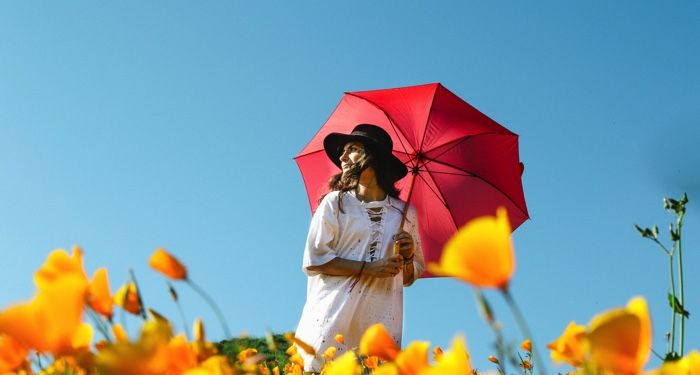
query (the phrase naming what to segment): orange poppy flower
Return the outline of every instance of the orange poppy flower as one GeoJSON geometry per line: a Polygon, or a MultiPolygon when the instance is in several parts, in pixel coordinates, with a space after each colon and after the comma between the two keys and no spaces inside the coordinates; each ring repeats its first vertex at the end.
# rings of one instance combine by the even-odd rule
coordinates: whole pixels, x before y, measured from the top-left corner
{"type": "Polygon", "coordinates": [[[180,374],[190,369],[197,367],[198,363],[196,355],[188,343],[184,334],[179,334],[170,340],[168,344],[169,360],[168,373],[173,374],[180,374]]]}
{"type": "Polygon", "coordinates": [[[344,344],[345,340],[343,335],[341,334],[337,334],[334,336],[334,340],[339,343],[342,344],[344,344]]]}
{"type": "Polygon", "coordinates": [[[344,375],[355,374],[359,375],[361,372],[361,368],[358,364],[356,358],[355,353],[351,351],[348,351],[336,360],[327,364],[323,371],[323,375],[344,375]]]}
{"type": "Polygon", "coordinates": [[[399,353],[399,347],[383,325],[378,323],[367,328],[360,341],[359,350],[360,354],[373,356],[377,356],[381,359],[389,361],[393,361],[399,353]]]}
{"type": "Polygon", "coordinates": [[[425,368],[419,373],[422,375],[462,374],[472,374],[472,369],[471,364],[464,340],[463,338],[459,337],[454,340],[454,341],[451,349],[444,354],[437,362],[434,366],[425,368]]]}
{"type": "Polygon", "coordinates": [[[641,297],[635,297],[629,301],[626,307],[611,310],[594,317],[589,324],[589,328],[586,340],[591,363],[595,366],[619,374],[635,374],[641,371],[648,359],[651,348],[651,322],[646,301],[641,297]]]}
{"type": "Polygon", "coordinates": [[[92,337],[92,328],[88,325],[81,322],[86,287],[85,280],[74,275],[63,277],[57,277],[50,283],[43,284],[34,299],[28,302],[16,305],[0,313],[0,331],[10,335],[23,346],[40,352],[51,353],[55,355],[68,354],[89,344],[92,337]]]}
{"type": "Polygon", "coordinates": [[[120,287],[117,291],[114,296],[114,303],[126,311],[132,314],[137,315],[141,314],[142,310],[142,307],[139,300],[138,293],[135,283],[129,282],[120,287]]]}
{"type": "Polygon", "coordinates": [[[644,373],[647,375],[658,375],[695,374],[700,374],[700,352],[695,349],[679,360],[664,362],[660,368],[644,373]]]}
{"type": "Polygon", "coordinates": [[[365,367],[369,369],[376,369],[378,366],[379,362],[379,358],[376,356],[367,356],[364,360],[363,362],[365,367]]]}
{"type": "Polygon", "coordinates": [[[87,286],[88,280],[83,265],[83,251],[79,246],[73,246],[71,256],[63,249],[56,249],[49,254],[45,262],[35,274],[34,279],[36,286],[40,289],[45,286],[52,283],[59,278],[74,276],[85,283],[87,286]]]}
{"type": "Polygon", "coordinates": [[[323,353],[322,356],[327,360],[332,360],[335,356],[337,352],[337,348],[333,346],[329,346],[323,353]]]}
{"type": "Polygon", "coordinates": [[[187,269],[182,263],[163,248],[157,248],[149,260],[149,265],[155,270],[172,279],[179,280],[183,280],[187,279],[187,269]]]}
{"type": "Polygon", "coordinates": [[[579,325],[572,321],[568,325],[565,329],[564,333],[555,341],[548,344],[547,347],[551,350],[550,355],[552,359],[557,362],[566,362],[575,367],[580,366],[584,360],[584,350],[583,346],[586,333],[586,327],[579,325]]]}
{"type": "Polygon", "coordinates": [[[493,356],[494,355],[489,355],[487,358],[489,361],[495,364],[499,364],[500,362],[497,357],[493,356]]]}
{"type": "Polygon", "coordinates": [[[532,351],[532,343],[530,339],[526,339],[521,343],[520,348],[529,353],[533,352],[532,351]]]}
{"type": "Polygon", "coordinates": [[[107,270],[106,268],[100,268],[95,273],[88,287],[87,299],[90,307],[98,313],[111,320],[113,313],[113,299],[110,291],[107,270]]]}
{"type": "Polygon", "coordinates": [[[28,354],[28,350],[26,349],[10,336],[6,335],[0,333],[0,374],[10,373],[24,364],[28,354]]]}
{"type": "Polygon", "coordinates": [[[477,287],[489,287],[505,289],[514,271],[515,265],[514,251],[511,239],[511,230],[505,208],[500,207],[497,211],[496,216],[485,216],[472,220],[459,230],[447,243],[444,248],[439,263],[428,263],[428,270],[436,275],[451,276],[458,278],[477,287]]]}
{"type": "Polygon", "coordinates": [[[425,368],[429,366],[428,360],[429,348],[429,343],[422,341],[414,341],[407,348],[399,353],[395,362],[397,368],[402,375],[411,375],[418,374],[425,368]]]}

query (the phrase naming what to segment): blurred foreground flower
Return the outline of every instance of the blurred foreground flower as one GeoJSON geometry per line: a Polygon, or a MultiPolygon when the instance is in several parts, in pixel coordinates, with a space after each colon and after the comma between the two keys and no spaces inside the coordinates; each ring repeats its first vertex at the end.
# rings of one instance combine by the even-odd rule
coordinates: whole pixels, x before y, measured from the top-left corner
{"type": "Polygon", "coordinates": [[[138,291],[135,282],[128,282],[120,287],[117,291],[114,296],[114,303],[123,309],[128,312],[135,315],[141,315],[143,310],[138,295],[138,291]]]}
{"type": "Polygon", "coordinates": [[[172,279],[179,280],[184,280],[188,278],[186,267],[179,260],[162,248],[157,248],[151,256],[149,260],[149,264],[153,269],[172,279]]]}
{"type": "Polygon", "coordinates": [[[696,375],[700,374],[700,352],[693,350],[684,357],[676,361],[672,361],[664,362],[660,368],[646,373],[648,375],[676,375],[681,374],[696,375]]]}
{"type": "Polygon", "coordinates": [[[89,304],[92,309],[109,320],[112,320],[114,302],[110,290],[107,269],[105,268],[99,268],[95,273],[89,285],[87,299],[89,304]]]}
{"type": "Polygon", "coordinates": [[[595,316],[589,324],[587,329],[573,322],[569,324],[560,338],[548,345],[551,350],[552,359],[559,361],[564,361],[576,367],[581,367],[594,371],[610,372],[616,374],[637,374],[642,370],[649,356],[651,349],[651,322],[647,305],[645,299],[641,297],[633,297],[625,307],[612,309],[595,316]]]}
{"type": "Polygon", "coordinates": [[[28,354],[28,351],[10,336],[6,335],[0,334],[0,374],[10,373],[11,372],[23,365],[28,354]]]}
{"type": "Polygon", "coordinates": [[[362,336],[359,346],[359,353],[363,355],[376,356],[383,360],[390,361],[394,360],[398,354],[400,349],[386,329],[382,324],[377,323],[369,327],[362,336]]]}
{"type": "Polygon", "coordinates": [[[553,361],[560,362],[565,362],[575,367],[579,366],[583,363],[584,357],[583,345],[586,333],[586,329],[584,326],[576,324],[576,322],[570,322],[561,336],[555,341],[550,343],[547,347],[551,349],[550,354],[553,361]]]}
{"type": "Polygon", "coordinates": [[[651,348],[651,323],[648,309],[645,299],[641,297],[632,298],[625,308],[612,309],[593,318],[590,323],[587,336],[588,350],[591,362],[597,367],[622,374],[634,374],[642,370],[649,356],[651,348]]]}
{"type": "Polygon", "coordinates": [[[514,251],[511,239],[511,230],[505,208],[499,208],[495,217],[491,216],[485,216],[471,221],[459,230],[445,245],[439,264],[433,263],[428,264],[428,270],[436,275],[451,276],[458,278],[477,287],[488,287],[505,289],[513,273],[515,265],[514,251]]]}
{"type": "Polygon", "coordinates": [[[92,340],[93,331],[91,326],[82,322],[82,314],[87,287],[87,279],[82,268],[82,252],[78,249],[73,251],[73,256],[69,256],[64,250],[59,249],[51,252],[45,263],[37,272],[34,279],[37,286],[37,293],[31,301],[19,304],[0,312],[0,331],[12,337],[23,346],[44,353],[50,353],[58,355],[70,353],[87,348],[92,340]]]}

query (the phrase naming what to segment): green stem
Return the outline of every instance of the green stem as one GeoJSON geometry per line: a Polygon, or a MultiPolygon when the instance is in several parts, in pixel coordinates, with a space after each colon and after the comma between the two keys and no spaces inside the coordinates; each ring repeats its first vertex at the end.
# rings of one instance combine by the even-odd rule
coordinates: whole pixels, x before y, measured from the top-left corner
{"type": "MultiPolygon", "coordinates": [[[[680,303],[683,308],[685,307],[684,300],[684,293],[683,270],[682,254],[681,239],[681,229],[682,225],[683,213],[679,214],[677,230],[678,236],[678,261],[679,277],[679,281],[680,303]]],[[[684,351],[684,336],[685,316],[682,312],[680,315],[680,332],[679,343],[680,355],[682,358],[684,351]]]]}
{"type": "Polygon", "coordinates": [[[675,300],[676,296],[675,291],[674,275],[673,264],[673,252],[669,257],[669,272],[671,288],[671,294],[673,299],[671,303],[672,321],[671,326],[670,349],[669,353],[673,353],[675,350],[675,343],[676,321],[675,300]]]}
{"type": "Polygon", "coordinates": [[[535,343],[534,337],[531,333],[525,320],[523,315],[519,309],[515,301],[506,286],[505,288],[500,289],[512,312],[517,322],[522,333],[526,338],[531,340],[533,349],[533,354],[536,362],[540,370],[539,374],[546,375],[545,367],[545,363],[539,353],[538,347],[535,343]]]}
{"type": "Polygon", "coordinates": [[[131,280],[134,284],[136,288],[136,292],[139,304],[141,308],[140,310],[141,316],[144,321],[147,320],[146,310],[141,293],[140,287],[138,285],[133,269],[130,268],[129,271],[131,279],[131,280]]]}
{"type": "Polygon", "coordinates": [[[187,320],[183,309],[181,304],[179,303],[179,299],[176,291],[170,282],[166,281],[167,286],[171,297],[175,303],[178,309],[182,321],[185,334],[187,337],[194,338],[190,334],[188,328],[187,320]]]}
{"type": "Polygon", "coordinates": [[[185,280],[201,297],[205,299],[212,308],[216,314],[223,328],[224,333],[227,339],[232,337],[226,323],[223,315],[218,307],[211,297],[201,288],[190,279],[189,278],[185,280]]]}

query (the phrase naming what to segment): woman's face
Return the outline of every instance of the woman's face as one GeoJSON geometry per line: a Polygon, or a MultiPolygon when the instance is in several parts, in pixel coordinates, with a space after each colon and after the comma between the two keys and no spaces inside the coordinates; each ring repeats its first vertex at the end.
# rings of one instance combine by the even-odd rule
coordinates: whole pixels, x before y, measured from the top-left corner
{"type": "Polygon", "coordinates": [[[360,160],[364,154],[364,148],[361,142],[349,142],[344,146],[343,151],[340,157],[341,164],[341,168],[344,172],[349,169],[352,165],[360,160]]]}

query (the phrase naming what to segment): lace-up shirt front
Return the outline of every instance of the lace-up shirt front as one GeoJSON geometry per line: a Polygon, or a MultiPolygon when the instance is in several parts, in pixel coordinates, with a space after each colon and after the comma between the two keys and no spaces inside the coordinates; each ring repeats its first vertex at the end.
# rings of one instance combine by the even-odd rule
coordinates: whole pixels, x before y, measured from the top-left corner
{"type": "MultiPolygon", "coordinates": [[[[296,333],[297,337],[314,347],[317,353],[315,357],[300,351],[305,360],[305,371],[319,372],[323,365],[322,353],[330,346],[336,346],[339,355],[358,346],[361,336],[368,327],[375,323],[383,323],[397,344],[401,344],[403,312],[403,282],[402,273],[390,278],[376,278],[363,275],[351,291],[351,286],[356,278],[352,276],[333,276],[310,270],[306,267],[323,265],[337,257],[350,260],[373,262],[388,256],[394,251],[392,238],[400,223],[404,202],[387,196],[383,201],[361,202],[352,191],[343,195],[342,207],[344,212],[340,212],[338,205],[339,193],[335,191],[326,195],[312,218],[303,259],[303,270],[308,275],[307,298],[296,333]],[[332,338],[339,333],[345,336],[345,344],[339,344],[332,338]]],[[[410,206],[403,229],[411,234],[415,243],[413,264],[415,280],[425,268],[418,232],[415,210],[410,206]]]]}

